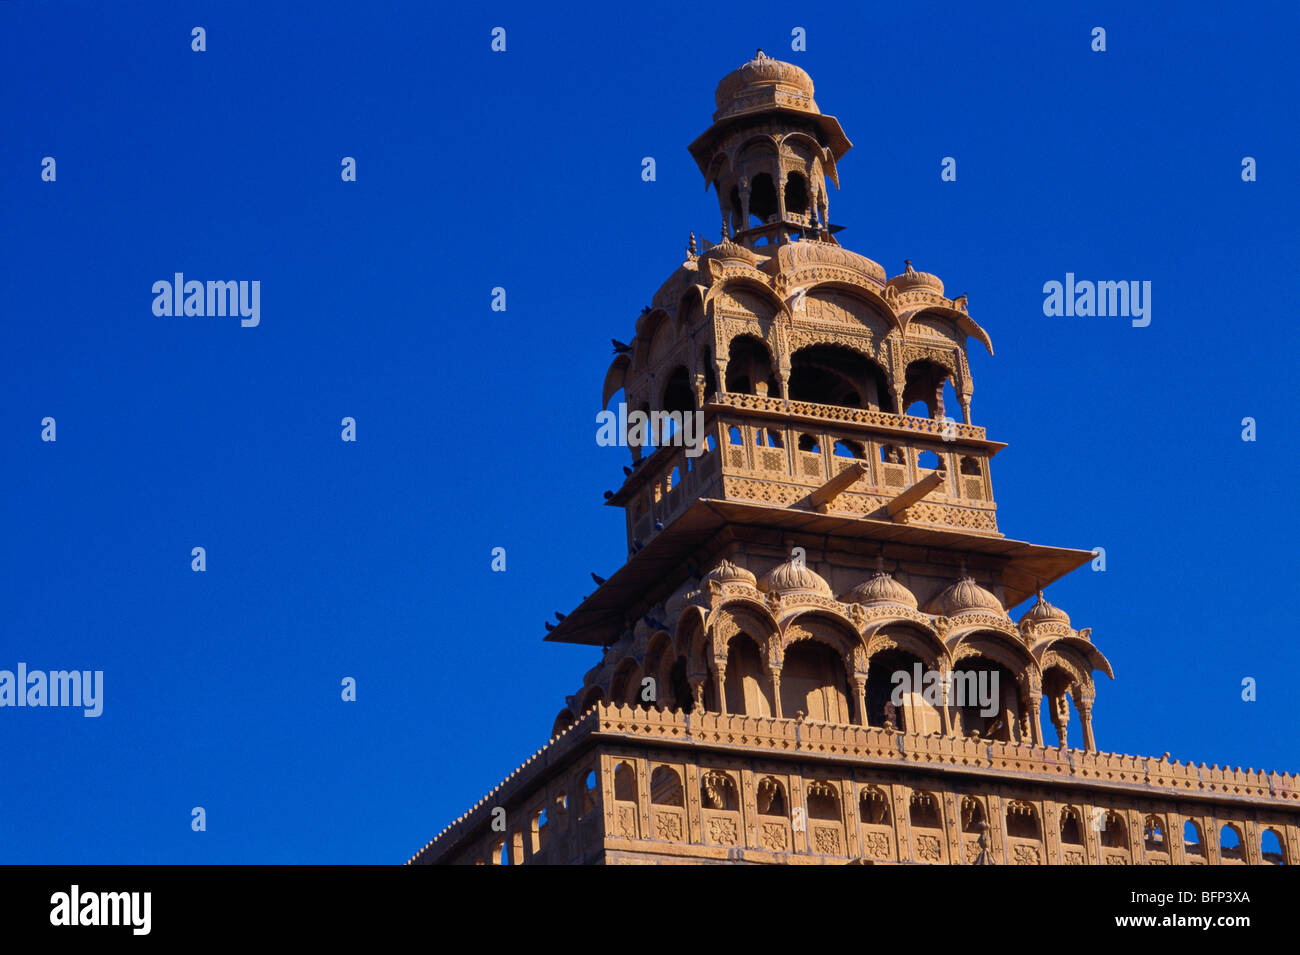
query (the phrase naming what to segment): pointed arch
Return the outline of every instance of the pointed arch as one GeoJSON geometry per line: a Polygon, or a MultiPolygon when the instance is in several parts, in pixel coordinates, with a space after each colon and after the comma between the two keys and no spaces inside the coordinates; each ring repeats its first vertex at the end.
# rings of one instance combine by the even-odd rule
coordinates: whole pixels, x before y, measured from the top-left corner
{"type": "Polygon", "coordinates": [[[994,352],[989,334],[971,318],[968,313],[948,306],[928,305],[920,308],[902,311],[899,316],[905,338],[913,337],[907,333],[913,320],[923,315],[928,315],[950,320],[955,323],[958,329],[966,335],[974,338],[984,345],[991,357],[994,352]]]}
{"type": "Polygon", "coordinates": [[[717,606],[710,614],[706,623],[713,659],[726,660],[729,641],[738,634],[747,633],[758,645],[766,663],[770,658],[770,648],[780,632],[779,626],[769,610],[759,599],[733,595],[717,606]]]}
{"type": "Polygon", "coordinates": [[[607,408],[612,397],[620,390],[625,388],[626,376],[631,364],[631,358],[626,354],[621,354],[615,357],[608,370],[603,384],[601,408],[607,408]]]}

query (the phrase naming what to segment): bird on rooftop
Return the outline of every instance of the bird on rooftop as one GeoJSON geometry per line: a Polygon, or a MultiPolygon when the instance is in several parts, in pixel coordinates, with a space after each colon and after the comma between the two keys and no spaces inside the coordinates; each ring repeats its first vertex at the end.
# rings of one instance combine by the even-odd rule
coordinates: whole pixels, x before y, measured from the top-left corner
{"type": "Polygon", "coordinates": [[[661,520],[656,519],[653,524],[654,529],[657,531],[663,530],[664,526],[661,520]]]}
{"type": "Polygon", "coordinates": [[[614,495],[614,491],[606,490],[604,493],[604,498],[607,500],[611,499],[614,495]]]}
{"type": "Polygon", "coordinates": [[[556,611],[555,615],[558,621],[562,622],[566,619],[566,615],[560,612],[556,611]]]}
{"type": "Polygon", "coordinates": [[[615,354],[623,354],[628,352],[631,350],[631,346],[611,337],[611,342],[615,354]]]}
{"type": "Polygon", "coordinates": [[[547,632],[555,631],[556,626],[546,621],[544,624],[547,632]]]}
{"type": "Polygon", "coordinates": [[[626,476],[631,476],[633,472],[633,469],[627,466],[623,466],[622,470],[626,476]]]}
{"type": "Polygon", "coordinates": [[[607,582],[607,579],[602,577],[598,575],[591,571],[590,575],[593,580],[598,586],[603,585],[607,582]]]}

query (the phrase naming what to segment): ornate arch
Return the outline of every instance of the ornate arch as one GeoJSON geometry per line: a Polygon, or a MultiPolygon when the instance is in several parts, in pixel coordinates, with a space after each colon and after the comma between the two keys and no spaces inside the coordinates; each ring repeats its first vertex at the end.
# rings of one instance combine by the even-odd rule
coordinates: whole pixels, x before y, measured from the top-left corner
{"type": "Polygon", "coordinates": [[[706,623],[713,659],[726,661],[731,639],[740,632],[747,633],[757,644],[766,665],[770,662],[770,646],[781,630],[766,606],[759,599],[735,595],[727,598],[711,612],[706,623]]]}
{"type": "Polygon", "coordinates": [[[677,622],[673,640],[675,655],[686,659],[688,668],[695,667],[702,669],[706,665],[707,645],[708,615],[704,609],[694,604],[687,604],[682,610],[677,622]]]}
{"type": "Polygon", "coordinates": [[[993,629],[980,629],[968,633],[960,637],[952,648],[951,655],[954,666],[964,659],[979,655],[1003,666],[1019,679],[1027,678],[1041,686],[1041,668],[1034,656],[1018,641],[1008,634],[993,629]]]}
{"type": "Polygon", "coordinates": [[[1084,686],[1092,683],[1088,668],[1078,666],[1078,661],[1070,659],[1069,655],[1054,650],[1050,650],[1042,655],[1037,661],[1045,678],[1049,670],[1056,668],[1061,670],[1068,678],[1070,683],[1074,685],[1084,686]]]}
{"type": "Polygon", "coordinates": [[[705,302],[704,293],[700,286],[692,284],[687,287],[677,303],[675,321],[680,333],[689,330],[687,319],[690,314],[692,307],[698,306],[701,320],[703,319],[705,302]]]}
{"type": "MultiPolygon", "coordinates": [[[[825,279],[803,287],[805,296],[822,289],[839,291],[857,299],[870,308],[872,312],[878,315],[886,330],[881,337],[881,342],[893,330],[898,331],[901,337],[905,328],[890,303],[879,293],[868,287],[839,279],[825,279]]],[[[804,271],[817,274],[820,263],[810,263],[789,272],[789,284],[796,284],[804,271]]]]}
{"type": "Polygon", "coordinates": [[[1035,648],[1035,655],[1042,658],[1049,652],[1066,653],[1086,672],[1101,672],[1106,674],[1110,679],[1114,679],[1113,669],[1106,657],[1087,640],[1077,636],[1066,636],[1044,642],[1035,648]]]}
{"type": "Polygon", "coordinates": [[[642,669],[638,661],[633,656],[627,656],[622,659],[617,666],[610,682],[610,702],[614,704],[626,704],[631,696],[635,695],[628,692],[634,683],[638,695],[642,674],[642,669]]]}
{"type": "Polygon", "coordinates": [[[817,326],[801,325],[790,329],[788,336],[789,357],[792,362],[794,355],[805,349],[821,346],[840,348],[854,353],[872,363],[885,376],[887,381],[892,381],[892,374],[887,364],[883,360],[884,351],[882,338],[880,349],[872,351],[863,340],[852,335],[844,335],[836,334],[833,329],[817,326]]]}
{"type": "Polygon", "coordinates": [[[764,150],[770,149],[774,154],[779,155],[781,136],[777,133],[763,129],[756,130],[750,135],[735,142],[727,151],[728,160],[732,168],[738,171],[740,165],[749,154],[763,156],[769,155],[764,150]]]}
{"type": "Polygon", "coordinates": [[[607,696],[603,687],[599,685],[593,685],[586,688],[581,697],[581,701],[577,706],[578,715],[584,713],[597,703],[607,702],[607,696]]]}
{"type": "Polygon", "coordinates": [[[844,657],[851,658],[855,650],[861,647],[861,637],[850,620],[818,607],[809,607],[792,613],[779,622],[781,654],[791,645],[802,640],[818,640],[829,645],[844,657]]]}
{"type": "Polygon", "coordinates": [[[993,356],[993,347],[987,332],[973,320],[967,312],[948,306],[932,304],[901,312],[899,316],[905,340],[915,341],[907,335],[908,327],[914,319],[927,314],[932,314],[953,321],[959,330],[968,336],[974,338],[985,346],[989,354],[993,356]]]}
{"type": "Polygon", "coordinates": [[[900,649],[917,657],[924,663],[939,672],[947,672],[951,669],[952,661],[949,651],[933,630],[922,626],[910,619],[903,618],[899,620],[890,619],[871,624],[863,633],[868,668],[872,657],[887,650],[900,649]]]}
{"type": "Polygon", "coordinates": [[[633,371],[644,371],[649,367],[650,349],[654,339],[665,326],[672,332],[675,341],[678,329],[666,309],[659,307],[642,314],[636,324],[636,337],[634,342],[632,366],[633,371]]]}
{"type": "Polygon", "coordinates": [[[615,357],[608,370],[603,384],[601,409],[606,409],[613,395],[619,390],[625,388],[627,373],[631,365],[631,360],[627,354],[621,354],[615,357]]]}
{"type": "Polygon", "coordinates": [[[651,635],[644,658],[643,675],[652,677],[655,681],[656,698],[655,703],[657,708],[663,708],[663,700],[671,681],[671,669],[676,659],[672,638],[666,632],[661,630],[651,635]]]}

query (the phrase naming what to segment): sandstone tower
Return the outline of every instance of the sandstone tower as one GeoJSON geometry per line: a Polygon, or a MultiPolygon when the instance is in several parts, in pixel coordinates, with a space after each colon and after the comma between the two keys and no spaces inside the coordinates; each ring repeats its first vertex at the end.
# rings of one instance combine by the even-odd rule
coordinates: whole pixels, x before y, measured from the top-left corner
{"type": "Polygon", "coordinates": [[[625,509],[629,559],[546,638],[607,648],[556,717],[549,743],[410,860],[415,863],[505,864],[666,862],[1083,864],[1088,863],[1281,863],[1300,858],[1300,780],[1294,777],[1098,752],[1091,723],[1099,676],[1114,676],[1091,634],[1043,597],[1043,588],[1093,559],[1091,552],[1012,541],[999,533],[991,464],[1000,448],[975,421],[968,345],[993,351],[989,336],[936,276],[907,267],[898,275],[838,244],[828,191],[851,144],[835,118],[819,111],[805,71],[760,54],[719,83],[713,124],[689,148],[720,206],[722,241],[695,246],[655,295],[606,374],[603,403],[621,390],[633,411],[702,414],[707,449],[697,457],[671,441],[632,449],[632,473],[606,503],[625,509]]]}

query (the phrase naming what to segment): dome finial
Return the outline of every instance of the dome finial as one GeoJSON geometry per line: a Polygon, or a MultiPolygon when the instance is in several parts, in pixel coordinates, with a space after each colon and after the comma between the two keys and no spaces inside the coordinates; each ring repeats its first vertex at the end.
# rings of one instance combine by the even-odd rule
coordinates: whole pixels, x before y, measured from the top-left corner
{"type": "Polygon", "coordinates": [[[905,259],[905,274],[911,275],[916,274],[915,270],[912,266],[910,259],[905,259]]]}
{"type": "Polygon", "coordinates": [[[904,586],[893,578],[891,574],[885,570],[883,550],[877,556],[875,574],[869,579],[850,590],[841,600],[847,603],[857,603],[866,606],[899,605],[907,607],[913,610],[917,609],[917,598],[904,586]]]}

